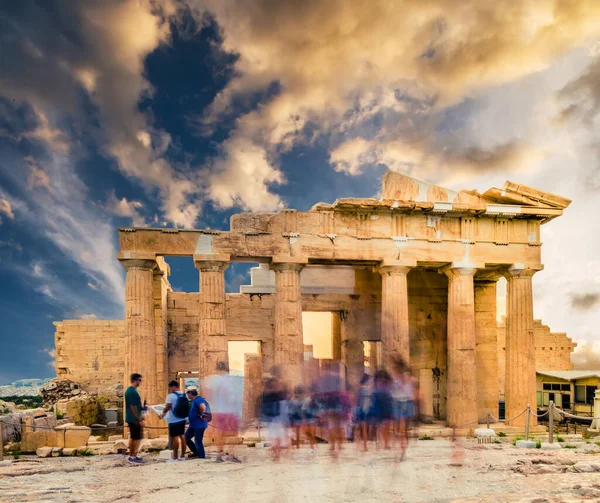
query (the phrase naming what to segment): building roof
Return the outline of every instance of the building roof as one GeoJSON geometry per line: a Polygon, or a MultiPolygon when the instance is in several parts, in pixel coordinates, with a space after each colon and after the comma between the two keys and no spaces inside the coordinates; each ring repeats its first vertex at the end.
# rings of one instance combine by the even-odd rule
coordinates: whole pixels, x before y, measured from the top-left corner
{"type": "Polygon", "coordinates": [[[587,378],[592,377],[596,377],[600,378],[600,370],[575,370],[563,371],[543,370],[539,370],[535,373],[543,375],[560,379],[569,380],[575,380],[587,378]]]}

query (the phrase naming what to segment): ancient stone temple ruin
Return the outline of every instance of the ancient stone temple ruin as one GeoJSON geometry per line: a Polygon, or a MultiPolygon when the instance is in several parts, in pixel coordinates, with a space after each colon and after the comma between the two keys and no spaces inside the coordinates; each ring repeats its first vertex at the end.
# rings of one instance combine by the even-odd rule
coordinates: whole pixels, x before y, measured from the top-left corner
{"type": "MultiPolygon", "coordinates": [[[[563,213],[570,200],[508,181],[502,189],[492,188],[483,193],[463,190],[455,192],[388,171],[383,180],[381,198],[341,198],[332,203],[318,203],[306,212],[287,210],[266,214],[243,213],[232,216],[229,231],[128,228],[119,229],[120,247],[118,258],[126,270],[125,321],[64,321],[56,324],[57,373],[91,388],[109,385],[135,371],[145,375],[141,393],[151,403],[162,401],[167,382],[182,371],[199,371],[201,377],[212,372],[217,361],[227,360],[229,341],[258,341],[262,369],[281,364],[290,383],[301,382],[305,368],[302,323],[302,311],[333,312],[333,357],[341,362],[349,387],[355,386],[365,370],[365,346],[379,344],[379,365],[386,365],[395,353],[409,360],[422,391],[424,412],[454,427],[486,418],[486,412],[498,416],[499,378],[496,284],[501,276],[507,279],[507,312],[503,335],[505,370],[503,382],[507,419],[536,403],[535,357],[532,276],[542,269],[540,226],[563,213]],[[173,292],[168,282],[169,268],[163,257],[192,256],[199,275],[199,292],[173,292]],[[231,262],[259,263],[251,272],[251,284],[232,294],[225,291],[224,272],[231,262]]],[[[523,416],[512,423],[520,426],[523,416]]]]}

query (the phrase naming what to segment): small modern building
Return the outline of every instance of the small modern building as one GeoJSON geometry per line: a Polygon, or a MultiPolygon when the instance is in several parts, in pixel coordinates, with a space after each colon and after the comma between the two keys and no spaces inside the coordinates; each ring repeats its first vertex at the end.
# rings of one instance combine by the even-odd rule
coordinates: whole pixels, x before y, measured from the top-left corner
{"type": "Polygon", "coordinates": [[[536,372],[537,406],[540,410],[548,407],[551,400],[557,407],[577,415],[593,417],[594,396],[595,392],[600,386],[600,370],[569,370],[565,371],[553,370],[540,370],[536,372]]]}

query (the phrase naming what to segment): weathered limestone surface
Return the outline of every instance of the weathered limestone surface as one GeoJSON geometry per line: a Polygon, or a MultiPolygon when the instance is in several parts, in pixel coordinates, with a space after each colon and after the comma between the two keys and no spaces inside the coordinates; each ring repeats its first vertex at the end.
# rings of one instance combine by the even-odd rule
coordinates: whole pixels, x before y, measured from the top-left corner
{"type": "MultiPolygon", "coordinates": [[[[519,267],[509,269],[506,274],[507,282],[506,358],[505,396],[507,424],[521,426],[525,424],[525,414],[512,420],[522,412],[528,404],[535,408],[536,400],[534,327],[532,283],[532,278],[535,270],[519,267]]],[[[537,419],[532,415],[530,424],[537,425],[537,419]]]]}
{"type": "Polygon", "coordinates": [[[385,366],[390,368],[394,357],[399,357],[408,363],[410,358],[408,291],[407,275],[413,265],[388,264],[384,262],[379,270],[382,277],[382,290],[381,339],[385,366]]]}
{"type": "Polygon", "coordinates": [[[475,306],[473,277],[476,269],[472,267],[453,266],[443,270],[448,277],[448,333],[447,342],[448,346],[447,421],[450,426],[462,427],[478,420],[477,399],[477,385],[475,352],[476,346],[475,315],[475,306]]]}
{"type": "Polygon", "coordinates": [[[475,280],[475,312],[476,334],[476,349],[477,405],[480,420],[490,413],[494,418],[498,418],[498,408],[499,396],[497,383],[499,373],[498,366],[497,313],[497,280],[475,280]]]}
{"type": "Polygon", "coordinates": [[[302,367],[304,348],[302,334],[302,308],[300,282],[300,273],[304,266],[303,262],[284,262],[282,263],[274,263],[272,266],[276,273],[275,316],[275,331],[274,338],[275,348],[274,361],[275,365],[281,367],[282,375],[292,384],[302,383],[302,367]]]}
{"type": "Polygon", "coordinates": [[[221,260],[198,260],[194,262],[200,272],[199,321],[199,370],[202,377],[215,372],[217,362],[228,362],[228,352],[226,332],[224,271],[228,266],[228,262],[221,260]]]}
{"type": "Polygon", "coordinates": [[[244,357],[244,384],[243,407],[243,421],[245,425],[250,425],[258,416],[257,404],[262,392],[262,382],[263,372],[262,359],[260,355],[246,354],[244,357]]]}
{"type": "Polygon", "coordinates": [[[125,370],[125,320],[67,320],[55,323],[56,374],[58,378],[68,379],[81,384],[88,391],[98,391],[103,388],[122,381],[125,370]]]}

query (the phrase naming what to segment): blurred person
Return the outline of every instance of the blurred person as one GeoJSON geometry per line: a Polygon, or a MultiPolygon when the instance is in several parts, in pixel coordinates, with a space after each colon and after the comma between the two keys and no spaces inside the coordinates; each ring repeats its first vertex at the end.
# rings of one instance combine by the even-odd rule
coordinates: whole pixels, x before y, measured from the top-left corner
{"type": "Polygon", "coordinates": [[[326,362],[323,375],[318,379],[318,396],[323,409],[324,418],[328,433],[328,438],[330,445],[330,451],[334,457],[337,457],[337,451],[341,450],[344,437],[343,423],[345,409],[342,396],[342,382],[338,366],[330,362],[326,362]]]}
{"type": "Polygon", "coordinates": [[[206,459],[205,450],[203,444],[203,439],[205,431],[208,427],[208,421],[211,417],[211,411],[208,403],[198,392],[195,388],[187,389],[187,396],[191,403],[190,412],[188,416],[189,425],[186,431],[185,436],[186,443],[191,452],[189,458],[194,458],[206,459]]]}
{"type": "Polygon", "coordinates": [[[225,460],[237,463],[243,462],[234,455],[234,444],[229,444],[229,452],[226,453],[226,459],[223,458],[225,437],[236,437],[238,434],[241,412],[239,405],[237,404],[235,392],[235,383],[232,377],[229,373],[229,364],[223,360],[216,363],[216,373],[203,379],[202,385],[206,400],[211,404],[213,420],[212,423],[215,428],[216,433],[217,455],[216,462],[224,462],[225,460]]]}
{"type": "Polygon", "coordinates": [[[316,445],[316,426],[321,415],[321,410],[318,402],[315,397],[316,386],[313,384],[311,387],[311,392],[305,396],[302,406],[302,411],[304,419],[306,433],[310,443],[311,453],[314,453],[316,445]]]}
{"type": "Polygon", "coordinates": [[[369,420],[368,416],[371,402],[371,378],[368,374],[364,374],[360,382],[357,394],[355,411],[354,414],[355,424],[359,433],[363,452],[368,451],[368,446],[369,420]]]}
{"type": "Polygon", "coordinates": [[[304,403],[306,396],[305,388],[301,385],[297,385],[294,389],[294,392],[289,401],[288,411],[289,415],[289,425],[293,428],[295,433],[294,444],[297,449],[299,449],[302,430],[305,424],[304,403]]]}
{"type": "Polygon", "coordinates": [[[274,461],[279,461],[282,447],[287,446],[287,430],[289,415],[287,403],[288,395],[287,389],[285,383],[279,376],[278,372],[274,369],[272,376],[266,380],[262,397],[261,406],[261,412],[262,418],[267,426],[267,436],[272,445],[272,456],[274,461]]]}
{"type": "Polygon", "coordinates": [[[390,449],[390,428],[393,417],[393,400],[391,394],[391,386],[392,380],[390,374],[384,370],[379,370],[375,372],[369,415],[370,420],[376,425],[378,435],[383,445],[384,449],[390,449]]]}
{"type": "Polygon", "coordinates": [[[135,464],[143,463],[143,460],[137,456],[140,444],[143,437],[143,428],[144,422],[142,401],[137,389],[141,384],[143,376],[137,373],[133,373],[130,377],[130,385],[125,392],[124,396],[125,402],[125,420],[128,425],[130,437],[129,440],[129,451],[128,462],[135,464]]]}
{"type": "Polygon", "coordinates": [[[411,374],[410,368],[402,358],[396,358],[393,363],[393,382],[392,387],[393,409],[393,418],[396,423],[400,441],[400,462],[405,458],[408,445],[408,437],[411,425],[415,414],[416,408],[415,404],[417,396],[417,389],[415,380],[411,374]]]}
{"type": "Polygon", "coordinates": [[[168,433],[172,443],[172,457],[168,462],[181,461],[185,460],[186,443],[185,434],[185,425],[190,411],[190,407],[188,399],[184,393],[180,391],[179,384],[175,379],[168,384],[169,393],[166,398],[165,407],[161,415],[161,419],[165,419],[168,425],[168,433]],[[179,446],[181,449],[181,456],[178,457],[179,446]]]}

